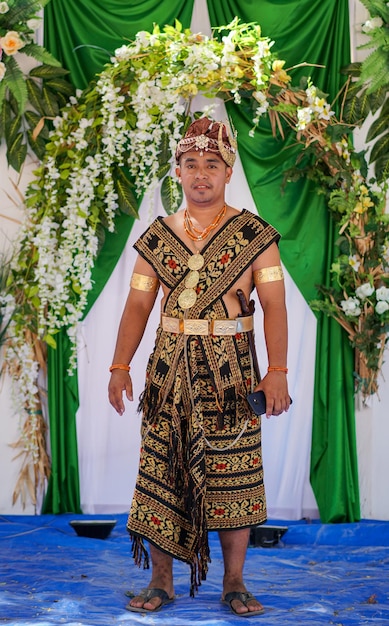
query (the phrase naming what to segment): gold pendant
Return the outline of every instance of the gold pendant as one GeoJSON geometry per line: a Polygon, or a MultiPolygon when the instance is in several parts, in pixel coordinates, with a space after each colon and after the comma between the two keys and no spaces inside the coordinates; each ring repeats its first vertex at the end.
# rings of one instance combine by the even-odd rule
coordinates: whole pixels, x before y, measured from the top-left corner
{"type": "Polygon", "coordinates": [[[197,299],[197,295],[194,289],[185,288],[182,292],[178,298],[178,303],[181,308],[185,310],[191,308],[195,303],[197,299]]]}
{"type": "Polygon", "coordinates": [[[198,284],[200,275],[198,271],[196,270],[192,270],[194,271],[189,272],[185,280],[185,287],[190,289],[194,289],[198,284]]]}
{"type": "Polygon", "coordinates": [[[188,259],[188,265],[189,269],[194,270],[200,270],[204,265],[204,257],[199,253],[197,253],[193,255],[188,259]]]}

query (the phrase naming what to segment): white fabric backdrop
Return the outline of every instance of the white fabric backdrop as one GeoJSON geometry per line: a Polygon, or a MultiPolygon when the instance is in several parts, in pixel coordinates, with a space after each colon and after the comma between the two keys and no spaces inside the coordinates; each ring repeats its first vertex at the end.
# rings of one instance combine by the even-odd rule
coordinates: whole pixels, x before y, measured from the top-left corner
{"type": "MultiPolygon", "coordinates": [[[[141,219],[136,221],[125,249],[107,285],[94,306],[80,327],[78,365],[80,406],[77,416],[77,428],[79,452],[82,509],[84,513],[122,512],[128,509],[136,475],[138,458],[140,418],[136,412],[137,402],[128,403],[124,416],[118,416],[107,401],[108,369],[112,359],[118,325],[127,295],[135,254],[132,244],[146,228],[152,217],[145,200],[140,209],[141,219]]],[[[286,271],[287,304],[289,315],[289,355],[288,359],[290,392],[294,401],[287,415],[263,420],[263,452],[265,471],[265,479],[270,517],[281,519],[298,519],[304,516],[317,516],[316,504],[308,481],[311,436],[313,380],[315,365],[315,347],[316,319],[286,271]]],[[[152,349],[160,308],[156,305],[140,347],[132,363],[132,375],[136,399],[142,391],[147,358],[152,349]]],[[[231,185],[227,189],[227,201],[234,206],[256,211],[240,163],[236,164],[231,185]]],[[[260,363],[264,372],[267,365],[266,352],[262,335],[262,317],[259,303],[256,307],[256,334],[260,363]]],[[[154,215],[164,214],[156,194],[154,215]]]]}
{"type": "MultiPolygon", "coordinates": [[[[128,292],[128,288],[136,253],[131,246],[156,215],[165,215],[157,193],[152,214],[146,199],[140,207],[140,219],[135,223],[124,251],[105,288],[79,329],[78,371],[80,396],[80,406],[77,416],[77,432],[79,452],[81,503],[83,512],[87,514],[115,513],[128,511],[136,477],[140,440],[140,416],[136,413],[137,401],[128,404],[124,416],[118,416],[107,400],[108,368],[111,362],[120,318],[128,292]]],[[[294,401],[289,413],[263,421],[263,455],[269,519],[299,519],[303,517],[318,517],[316,502],[309,483],[309,464],[311,441],[313,386],[315,363],[316,319],[290,277],[285,271],[289,322],[289,388],[294,401]]],[[[153,346],[160,308],[156,304],[142,342],[133,361],[131,371],[134,387],[134,398],[138,397],[143,388],[146,363],[153,346]]],[[[256,211],[241,164],[238,157],[231,184],[227,188],[226,201],[233,206],[256,211]]],[[[191,30],[208,33],[210,29],[205,0],[196,0],[191,30]]],[[[267,360],[262,334],[262,316],[258,302],[256,308],[256,336],[261,369],[266,372],[267,360]]],[[[226,120],[224,105],[220,104],[215,117],[226,120]]],[[[202,105],[200,99],[196,109],[202,105]]]]}

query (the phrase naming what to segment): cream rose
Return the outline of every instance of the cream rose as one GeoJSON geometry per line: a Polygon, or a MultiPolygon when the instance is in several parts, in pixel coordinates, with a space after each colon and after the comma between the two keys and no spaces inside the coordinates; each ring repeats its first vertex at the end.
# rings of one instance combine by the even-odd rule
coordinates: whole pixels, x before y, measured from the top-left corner
{"type": "Polygon", "coordinates": [[[9,11],[9,7],[7,2],[0,2],[0,14],[4,14],[8,12],[9,11]]]}
{"type": "Polygon", "coordinates": [[[2,80],[4,76],[6,71],[6,67],[4,63],[2,62],[0,62],[0,81],[2,80]]]}
{"type": "Polygon", "coordinates": [[[4,37],[0,38],[0,45],[6,54],[10,56],[15,54],[20,49],[25,45],[16,31],[9,31],[4,37]]]}

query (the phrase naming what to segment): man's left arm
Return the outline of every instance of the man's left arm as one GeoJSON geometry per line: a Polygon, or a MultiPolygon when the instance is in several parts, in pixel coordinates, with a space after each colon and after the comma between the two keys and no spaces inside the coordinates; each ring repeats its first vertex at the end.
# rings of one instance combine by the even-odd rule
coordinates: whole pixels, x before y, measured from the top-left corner
{"type": "Polygon", "coordinates": [[[264,314],[264,332],[268,358],[268,371],[255,390],[263,389],[266,397],[266,416],[277,415],[288,410],[290,403],[287,380],[287,359],[288,337],[287,314],[285,300],[285,287],[278,248],[277,244],[273,244],[253,263],[253,278],[256,289],[264,314]]]}

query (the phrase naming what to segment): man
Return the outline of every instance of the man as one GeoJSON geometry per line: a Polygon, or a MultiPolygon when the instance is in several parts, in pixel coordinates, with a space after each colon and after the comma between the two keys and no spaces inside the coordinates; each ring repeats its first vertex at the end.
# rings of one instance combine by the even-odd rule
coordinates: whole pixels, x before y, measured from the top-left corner
{"type": "Polygon", "coordinates": [[[251,527],[267,520],[261,454],[260,418],[251,413],[246,398],[249,391],[262,389],[266,396],[266,416],[277,415],[288,410],[290,401],[287,385],[287,321],[283,278],[278,248],[279,235],[273,227],[245,209],[241,211],[225,204],[225,186],[231,180],[236,144],[223,124],[202,118],[192,123],[176,150],[176,173],[182,184],[187,208],[164,218],[157,218],[135,245],[138,254],[131,281],[131,287],[120,324],[109,387],[109,400],[119,414],[124,412],[123,390],[128,400],[134,400],[129,366],[142,337],[158,291],[162,287],[161,316],[154,350],[148,362],[146,385],[139,405],[143,413],[141,453],[138,476],[127,527],[134,541],[134,556],[137,563],[148,556],[142,540],[147,540],[150,546],[152,574],[148,589],[133,598],[126,607],[129,611],[154,612],[174,598],[172,567],[174,557],[191,565],[191,596],[206,577],[209,560],[208,531],[219,531],[224,563],[222,599],[237,616],[251,617],[263,612],[263,606],[247,591],[243,581],[243,570],[251,527]],[[254,369],[250,338],[253,320],[243,308],[255,285],[264,314],[264,329],[268,355],[268,373],[259,381],[254,369]],[[237,290],[245,295],[238,299],[237,290]]]}

